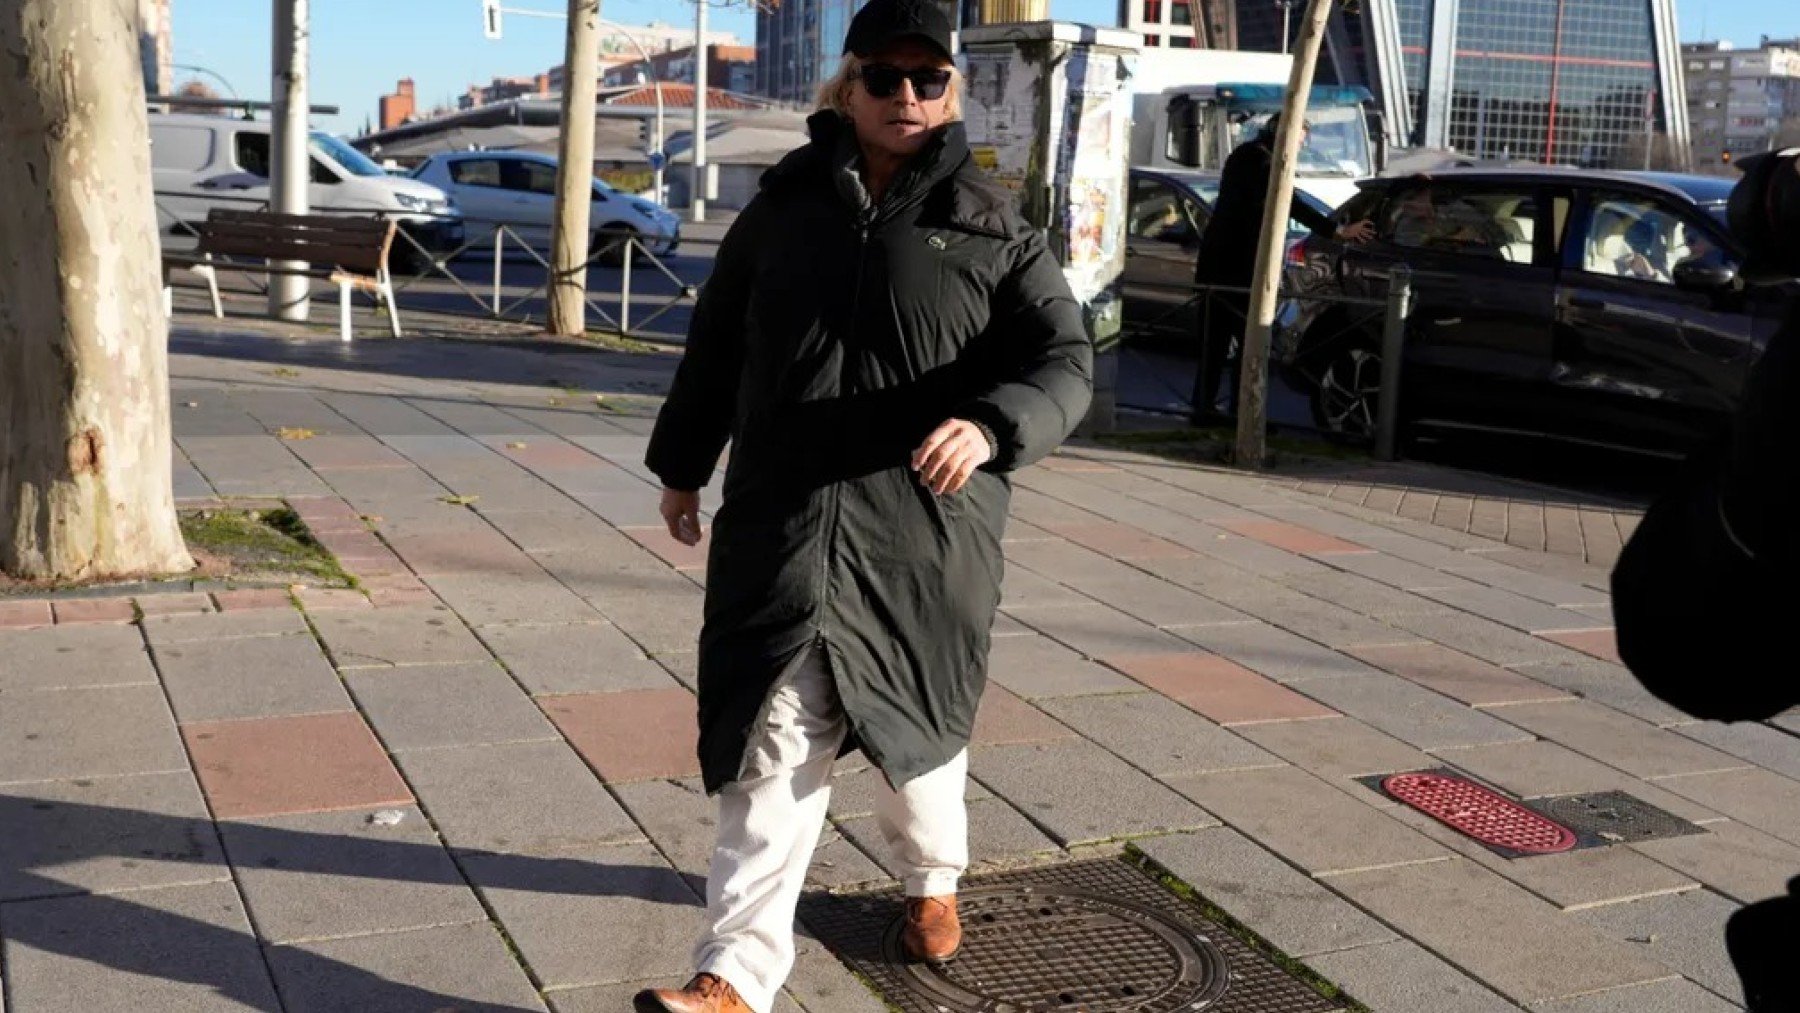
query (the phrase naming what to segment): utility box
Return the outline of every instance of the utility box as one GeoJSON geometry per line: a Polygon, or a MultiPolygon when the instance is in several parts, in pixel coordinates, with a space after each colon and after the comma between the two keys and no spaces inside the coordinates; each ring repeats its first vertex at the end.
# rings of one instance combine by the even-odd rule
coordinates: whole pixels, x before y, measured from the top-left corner
{"type": "Polygon", "coordinates": [[[1018,195],[1025,219],[1044,230],[1082,309],[1095,349],[1095,402],[1081,430],[1088,434],[1112,430],[1114,423],[1122,307],[1120,280],[1126,257],[1129,131],[1132,111],[1130,80],[1142,42],[1137,33],[1062,22],[1043,21],[970,27],[960,33],[964,120],[972,155],[979,166],[1018,195]]]}

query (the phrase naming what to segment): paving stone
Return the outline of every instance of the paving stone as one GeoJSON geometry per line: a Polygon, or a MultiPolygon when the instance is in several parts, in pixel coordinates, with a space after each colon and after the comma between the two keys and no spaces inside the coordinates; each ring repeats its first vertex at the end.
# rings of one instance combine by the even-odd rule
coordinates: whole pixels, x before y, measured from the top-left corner
{"type": "Polygon", "coordinates": [[[185,771],[133,776],[41,782],[8,788],[0,798],[0,871],[0,901],[79,893],[102,893],[225,880],[230,876],[193,775],[185,771]]]}
{"type": "Polygon", "coordinates": [[[187,766],[161,687],[154,685],[134,685],[6,694],[6,704],[0,707],[0,755],[6,758],[0,769],[0,783],[100,777],[181,770],[187,766]]]}
{"type": "Polygon", "coordinates": [[[1635,776],[1652,779],[1679,774],[1726,770],[1744,766],[1744,761],[1586,700],[1541,704],[1524,704],[1503,708],[1494,712],[1510,723],[1567,746],[1635,776]]]}
{"type": "Polygon", "coordinates": [[[401,768],[448,845],[454,850],[552,857],[586,855],[597,847],[643,839],[639,828],[565,742],[517,743],[409,752],[397,757],[401,768]]]}
{"type": "MultiPolygon", "coordinates": [[[[1079,590],[1090,584],[1129,581],[1140,571],[1111,557],[1057,537],[1053,540],[1005,543],[1004,547],[1007,564],[1023,566],[1039,575],[1079,590]]],[[[1040,525],[1048,529],[1049,522],[1040,525]]],[[[1019,511],[1015,502],[1015,515],[1019,511]]]]}
{"type": "Polygon", "coordinates": [[[1316,875],[1410,863],[1441,861],[1449,856],[1448,850],[1383,812],[1296,768],[1285,767],[1167,778],[1167,783],[1262,845],[1276,851],[1301,868],[1316,875]]]}
{"type": "Polygon", "coordinates": [[[790,1004],[786,995],[777,999],[776,1013],[797,1013],[801,1004],[808,1013],[887,1013],[889,1007],[855,974],[821,944],[811,939],[803,938],[797,940],[795,965],[787,983],[787,992],[799,1000],[790,1004]]]}
{"type": "Polygon", "coordinates": [[[1416,747],[1425,750],[1529,739],[1530,735],[1483,712],[1461,705],[1411,682],[1385,673],[1366,676],[1320,679],[1299,684],[1299,688],[1316,699],[1416,747]]]}
{"type": "Polygon", "coordinates": [[[156,648],[155,656],[176,715],[181,723],[343,711],[352,706],[338,678],[311,635],[295,635],[182,642],[156,648]]]}
{"type": "Polygon", "coordinates": [[[505,942],[492,926],[483,922],[269,948],[269,965],[281,989],[284,1008],[291,1013],[333,1013],[344,1010],[454,1009],[459,1013],[515,1013],[546,1008],[523,971],[508,952],[505,942]]]}
{"type": "Polygon", "coordinates": [[[1308,960],[1309,966],[1370,1008],[1385,1013],[1517,1013],[1519,1008],[1413,942],[1401,941],[1316,956],[1308,960]]]}
{"type": "Polygon", "coordinates": [[[617,628],[603,621],[564,625],[489,626],[479,630],[478,635],[515,677],[533,694],[604,692],[632,689],[669,688],[670,676],[661,666],[649,659],[617,628]]]}
{"type": "Polygon", "coordinates": [[[699,777],[683,779],[646,780],[619,785],[612,788],[634,821],[641,826],[658,851],[687,878],[696,895],[703,896],[716,841],[718,808],[716,800],[706,796],[699,777]]]}
{"type": "Polygon", "coordinates": [[[1003,612],[997,611],[990,629],[990,636],[995,641],[1006,638],[1025,637],[1033,637],[1038,636],[1037,632],[1003,612]]]}
{"type": "Polygon", "coordinates": [[[1423,769],[1439,764],[1428,754],[1348,717],[1334,717],[1315,721],[1260,724],[1239,728],[1236,732],[1270,752],[1369,803],[1384,807],[1394,804],[1384,796],[1371,792],[1353,779],[1358,777],[1423,769]]]}
{"type": "Polygon", "coordinates": [[[1395,615],[1441,613],[1449,610],[1443,604],[1354,573],[1333,571],[1328,573],[1296,576],[1283,581],[1287,586],[1315,598],[1332,603],[1362,615],[1376,618],[1395,615]]]}
{"type": "Polygon", "coordinates": [[[1293,600],[1273,604],[1257,611],[1257,618],[1330,647],[1344,649],[1359,645],[1392,644],[1414,639],[1414,635],[1334,604],[1298,594],[1293,600]]]}
{"type": "Polygon", "coordinates": [[[231,882],[223,882],[140,891],[125,895],[69,897],[0,905],[0,964],[5,964],[7,996],[14,1009],[36,1013],[113,1010],[179,1010],[185,1013],[240,1013],[244,1010],[281,1009],[261,951],[231,882]]]}
{"type": "Polygon", "coordinates": [[[409,666],[391,669],[359,669],[347,673],[344,679],[390,752],[482,744],[554,739],[557,733],[523,690],[497,664],[409,666]]]}
{"type": "Polygon", "coordinates": [[[1665,867],[1626,847],[1599,847],[1511,860],[1499,856],[1467,836],[1408,806],[1394,808],[1394,816],[1446,847],[1521,886],[1565,911],[1582,909],[1693,890],[1700,885],[1695,879],[1665,867]]]}
{"type": "Polygon", "coordinates": [[[1216,654],[1193,653],[1181,655],[1124,656],[1110,659],[1110,663],[1139,682],[1224,726],[1334,717],[1337,712],[1216,654]]]}
{"type": "Polygon", "coordinates": [[[1702,742],[1761,767],[1800,781],[1800,736],[1763,724],[1743,722],[1728,724],[1713,722],[1698,722],[1675,729],[1678,734],[1702,742]]]}
{"type": "Polygon", "coordinates": [[[1533,1008],[1543,1013],[1736,1013],[1743,1008],[1729,1002],[1686,979],[1673,979],[1665,981],[1627,987],[1575,998],[1547,1003],[1533,1008]]]}
{"type": "Polygon", "coordinates": [[[1578,657],[1574,660],[1555,663],[1519,665],[1515,670],[1542,683],[1553,685],[1660,727],[1694,724],[1695,719],[1654,697],[1623,666],[1595,659],[1578,657]]]}
{"type": "Polygon", "coordinates": [[[229,819],[410,804],[413,799],[360,715],[353,712],[256,719],[186,725],[182,731],[198,777],[216,819],[229,819]]]}
{"type": "Polygon", "coordinates": [[[534,574],[502,573],[470,573],[426,576],[423,582],[469,624],[477,627],[507,624],[539,624],[591,622],[601,618],[592,606],[548,574],[541,571],[534,574]]]}
{"type": "Polygon", "coordinates": [[[1800,783],[1763,769],[1746,769],[1735,771],[1668,778],[1657,782],[1659,786],[1790,843],[1800,845],[1800,783]]]}
{"type": "Polygon", "coordinates": [[[1336,676],[1353,676],[1375,674],[1377,670],[1346,655],[1265,623],[1249,623],[1179,629],[1175,631],[1183,638],[1215,654],[1221,655],[1284,684],[1336,676]]]}
{"type": "Polygon", "coordinates": [[[1075,733],[1046,715],[1035,706],[1022,700],[1002,687],[990,684],[985,690],[979,705],[971,736],[971,744],[976,747],[1057,741],[1076,737],[1075,733]]]}
{"type": "Polygon", "coordinates": [[[474,508],[512,541],[527,552],[557,551],[583,548],[612,530],[605,522],[583,507],[556,494],[556,499],[540,503],[537,509],[500,511],[496,507],[478,502],[474,508]]]}
{"type": "Polygon", "coordinates": [[[1609,626],[1604,628],[1540,634],[1545,639],[1616,664],[1622,663],[1618,650],[1615,630],[1609,626]]]}
{"type": "Polygon", "coordinates": [[[492,661],[484,647],[448,609],[425,609],[327,613],[315,616],[313,621],[339,669],[408,665],[492,661]]]}
{"type": "MultiPolygon", "coordinates": [[[[286,589],[277,589],[274,593],[280,597],[280,606],[253,608],[228,606],[222,614],[146,616],[142,623],[145,636],[157,647],[194,642],[206,642],[307,633],[308,629],[301,613],[293,608],[286,589]]],[[[250,593],[258,592],[221,592],[219,596],[250,593]]]]}
{"type": "Polygon", "coordinates": [[[166,592],[137,596],[134,601],[140,614],[144,616],[194,615],[216,611],[211,596],[205,592],[193,592],[179,593],[166,592]]]}
{"type": "Polygon", "coordinates": [[[1214,558],[1204,556],[1167,560],[1145,560],[1138,565],[1161,580],[1190,590],[1245,614],[1246,620],[1273,604],[1291,601],[1299,594],[1284,584],[1214,558]]]}
{"type": "Polygon", "coordinates": [[[1220,521],[1218,526],[1234,533],[1292,553],[1310,555],[1321,555],[1368,552],[1367,548],[1299,525],[1276,521],[1258,520],[1220,521]]]}
{"type": "Polygon", "coordinates": [[[1521,632],[1480,616],[1453,614],[1399,615],[1389,617],[1390,624],[1442,645],[1495,664],[1510,667],[1526,664],[1568,662],[1586,657],[1561,646],[1521,632]]]}
{"type": "Polygon", "coordinates": [[[1112,521],[1097,521],[1081,524],[1050,524],[1045,527],[1057,535],[1107,556],[1122,560],[1180,557],[1194,554],[1192,550],[1183,545],[1148,533],[1137,527],[1112,521]]]}
{"type": "Polygon", "coordinates": [[[1741,984],[1724,946],[1724,922],[1740,905],[1709,891],[1700,890],[1669,897],[1658,897],[1577,913],[1577,918],[1647,958],[1653,960],[1735,1003],[1744,1003],[1741,984]]]}
{"type": "Polygon", "coordinates": [[[1090,695],[1137,691],[1142,688],[1114,672],[1083,657],[1080,653],[1049,638],[1035,635],[1010,637],[994,641],[989,656],[989,679],[1027,699],[1090,695]]]}
{"type": "Polygon", "coordinates": [[[1394,933],[1265,849],[1226,826],[1147,839],[1135,843],[1139,850],[1227,913],[1290,956],[1298,958],[1396,940],[1394,933]]]}
{"type": "Polygon", "coordinates": [[[555,696],[541,699],[543,711],[605,782],[620,783],[651,778],[689,777],[701,773],[696,753],[698,733],[694,696],[684,689],[673,688],[555,696]]]}
{"type": "MultiPolygon", "coordinates": [[[[1445,589],[1469,586],[1472,582],[1456,574],[1384,553],[1334,555],[1329,561],[1332,566],[1401,590],[1416,592],[1433,589],[1445,589]]],[[[1460,568],[1464,561],[1456,560],[1460,568]]]]}
{"type": "Polygon", "coordinates": [[[698,681],[699,656],[697,651],[661,652],[651,659],[680,684],[691,692],[697,692],[698,681]]]}
{"type": "MultiPolygon", "coordinates": [[[[886,882],[890,879],[889,873],[859,847],[859,842],[842,833],[838,828],[828,822],[824,826],[812,856],[806,878],[807,887],[818,889],[838,889],[853,886],[886,882]]],[[[875,853],[881,853],[886,849],[876,841],[875,853]]]]}
{"type": "Polygon", "coordinates": [[[367,436],[320,436],[308,440],[291,442],[291,450],[315,471],[361,468],[405,468],[413,466],[406,459],[395,453],[375,438],[367,436]]]}
{"type": "Polygon", "coordinates": [[[1351,648],[1350,653],[1371,664],[1444,695],[1476,707],[1525,702],[1539,702],[1568,699],[1569,692],[1532,680],[1515,672],[1432,643],[1414,643],[1351,648]]]}
{"type": "Polygon", "coordinates": [[[1090,605],[1027,609],[1013,615],[1022,623],[1092,659],[1104,660],[1111,656],[1126,654],[1179,653],[1191,650],[1190,646],[1183,640],[1104,604],[1095,603],[1090,605]]]}
{"type": "Polygon", "coordinates": [[[1007,565],[1003,576],[1001,606],[1011,609],[1089,604],[1092,599],[1055,581],[1040,575],[1020,565],[1007,565]]]}
{"type": "Polygon", "coordinates": [[[0,601],[0,630],[22,629],[49,626],[54,623],[54,615],[49,600],[23,600],[21,601],[0,601]]]}
{"type": "MultiPolygon", "coordinates": [[[[546,993],[551,1009],[558,1013],[618,1013],[629,1008],[632,998],[640,991],[646,988],[680,987],[685,981],[686,975],[646,980],[550,991],[546,993]]],[[[808,1013],[797,1004],[787,990],[777,994],[773,1009],[774,1013],[808,1013]]],[[[886,1006],[878,1003],[870,1013],[886,1013],[886,1006]]],[[[852,1009],[857,1007],[821,1006],[818,1009],[852,1009]]],[[[849,981],[857,987],[867,991],[852,975],[849,981]]]]}
{"type": "MultiPolygon", "coordinates": [[[[1061,848],[1013,807],[1000,799],[988,798],[967,802],[970,873],[1018,866],[1041,856],[1060,853],[1061,848]]],[[[872,815],[841,821],[837,827],[845,836],[855,841],[863,853],[873,858],[885,875],[898,880],[903,875],[879,829],[878,821],[872,815]]]]}
{"type": "Polygon", "coordinates": [[[607,847],[580,860],[551,860],[501,856],[464,858],[463,866],[545,988],[554,989],[615,982],[667,978],[684,980],[691,972],[691,948],[703,922],[700,902],[679,873],[667,865],[649,845],[607,847]],[[630,926],[630,932],[596,931],[607,926],[630,926]]]}
{"type": "Polygon", "coordinates": [[[594,603],[605,615],[647,653],[652,655],[695,649],[702,616],[703,595],[697,588],[689,592],[652,593],[600,600],[594,603]]]}
{"type": "Polygon", "coordinates": [[[400,823],[389,825],[374,819],[370,809],[283,816],[222,823],[219,829],[260,938],[273,944],[486,920],[486,916],[434,832],[416,807],[406,806],[383,811],[403,814],[400,823]]]}
{"type": "Polygon", "coordinates": [[[1217,821],[1163,785],[1088,742],[1063,744],[1008,746],[976,751],[970,756],[973,775],[998,796],[1008,801],[1064,846],[1216,825],[1217,821]],[[1106,785],[1105,792],[1092,790],[1094,785],[1106,785]]]}
{"type": "Polygon", "coordinates": [[[0,656],[7,660],[0,668],[0,693],[9,694],[27,690],[43,690],[155,684],[157,678],[138,628],[127,626],[70,626],[61,628],[47,627],[25,630],[0,630],[0,656]]]}
{"type": "Polygon", "coordinates": [[[1137,767],[1159,778],[1179,774],[1279,766],[1281,761],[1243,739],[1198,716],[1180,704],[1156,694],[1133,695],[1051,701],[1043,704],[1050,713],[1137,767]]]}
{"type": "Polygon", "coordinates": [[[1537,634],[1546,632],[1591,629],[1594,621],[1588,616],[1547,605],[1498,588],[1482,587],[1476,588],[1435,589],[1422,592],[1425,596],[1489,620],[1499,622],[1524,632],[1537,634]]]}
{"type": "MultiPolygon", "coordinates": [[[[1330,568],[1305,555],[1295,553],[1269,544],[1262,540],[1243,537],[1216,529],[1218,533],[1210,540],[1197,545],[1198,550],[1214,559],[1272,578],[1329,572],[1330,568]]],[[[1333,555],[1325,558],[1334,560],[1340,557],[1333,555]]]]}
{"type": "Polygon", "coordinates": [[[1787,894],[1786,882],[1800,871],[1800,847],[1735,821],[1727,820],[1706,823],[1707,833],[1632,844],[1638,851],[1705,884],[1711,889],[1744,904],[1787,894]]]}
{"type": "Polygon", "coordinates": [[[371,600],[359,590],[348,588],[331,588],[301,587],[294,593],[301,607],[310,615],[328,611],[355,610],[367,610],[373,607],[371,600]]]}
{"type": "MultiPolygon", "coordinates": [[[[1528,1004],[1667,978],[1669,970],[1634,947],[1564,915],[1495,874],[1463,858],[1444,862],[1369,871],[1333,877],[1330,885],[1408,937],[1438,953],[1515,1001],[1528,1004]]],[[[1333,974],[1329,957],[1314,965],[1328,975],[1333,974]]]]}
{"type": "Polygon", "coordinates": [[[529,573],[532,569],[530,556],[484,522],[478,527],[462,527],[453,531],[413,534],[391,529],[386,532],[387,540],[411,569],[422,577],[458,574],[529,573]]]}
{"type": "Polygon", "coordinates": [[[137,613],[131,600],[127,598],[58,600],[52,602],[57,624],[128,624],[135,621],[137,613]]]}

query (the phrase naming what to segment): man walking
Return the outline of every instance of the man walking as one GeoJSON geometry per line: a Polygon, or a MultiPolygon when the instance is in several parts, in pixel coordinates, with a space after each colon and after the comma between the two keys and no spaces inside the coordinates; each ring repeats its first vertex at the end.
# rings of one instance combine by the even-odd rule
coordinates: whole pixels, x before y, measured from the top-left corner
{"type": "MultiPolygon", "coordinates": [[[[1220,384],[1233,342],[1241,343],[1247,328],[1249,293],[1231,289],[1247,289],[1253,281],[1256,251],[1266,205],[1280,114],[1267,119],[1254,139],[1236,148],[1225,162],[1211,218],[1202,236],[1196,262],[1196,284],[1203,286],[1217,286],[1229,291],[1204,291],[1201,295],[1199,360],[1190,415],[1195,426],[1221,425],[1236,415],[1238,378],[1234,369],[1227,408],[1219,411],[1220,384]]],[[[1374,233],[1367,220],[1339,227],[1333,219],[1304,203],[1296,192],[1288,215],[1319,235],[1361,243],[1374,233]]]]}

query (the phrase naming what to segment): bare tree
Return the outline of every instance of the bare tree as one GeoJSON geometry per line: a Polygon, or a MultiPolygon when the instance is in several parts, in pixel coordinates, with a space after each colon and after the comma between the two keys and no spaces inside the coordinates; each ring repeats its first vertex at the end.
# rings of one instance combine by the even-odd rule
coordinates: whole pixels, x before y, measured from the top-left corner
{"type": "Polygon", "coordinates": [[[172,497],[166,342],[153,214],[145,95],[139,61],[135,0],[0,0],[0,235],[0,573],[27,579],[80,580],[189,570],[193,566],[180,535],[172,497]]]}
{"type": "MultiPolygon", "coordinates": [[[[217,91],[204,82],[197,79],[188,79],[176,89],[175,95],[181,98],[216,100],[221,97],[217,91]]],[[[169,105],[172,112],[217,115],[221,111],[216,107],[173,102],[169,105]]]]}

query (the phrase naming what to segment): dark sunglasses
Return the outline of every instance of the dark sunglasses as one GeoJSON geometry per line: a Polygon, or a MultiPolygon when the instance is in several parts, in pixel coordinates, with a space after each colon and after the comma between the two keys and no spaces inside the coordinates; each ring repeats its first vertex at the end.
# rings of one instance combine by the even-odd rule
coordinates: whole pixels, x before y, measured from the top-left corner
{"type": "Polygon", "coordinates": [[[921,100],[929,101],[944,98],[953,73],[947,68],[920,68],[908,70],[885,64],[870,64],[862,67],[858,75],[868,93],[878,99],[890,98],[899,91],[902,81],[909,81],[916,96],[921,100]]]}

